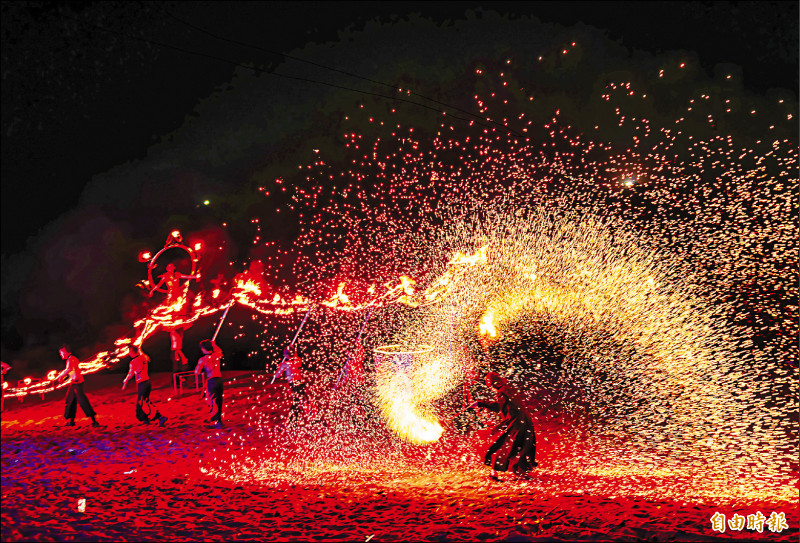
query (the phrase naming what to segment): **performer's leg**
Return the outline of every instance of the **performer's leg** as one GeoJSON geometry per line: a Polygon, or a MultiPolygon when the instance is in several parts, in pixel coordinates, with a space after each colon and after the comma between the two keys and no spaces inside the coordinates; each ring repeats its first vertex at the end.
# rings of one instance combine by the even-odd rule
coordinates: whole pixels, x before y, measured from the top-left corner
{"type": "Polygon", "coordinates": [[[535,429],[532,425],[527,432],[530,432],[526,434],[526,444],[522,451],[523,456],[524,456],[532,469],[538,466],[538,464],[535,460],[536,448],[536,440],[535,429]]]}
{"type": "Polygon", "coordinates": [[[217,411],[216,418],[217,422],[222,423],[222,413],[223,397],[224,385],[222,379],[218,377],[218,382],[215,387],[215,393],[214,400],[216,405],[217,411]]]}
{"type": "Polygon", "coordinates": [[[216,414],[214,412],[214,388],[215,382],[213,378],[206,381],[206,389],[205,400],[208,407],[208,412],[209,418],[207,422],[214,422],[216,414]]]}
{"type": "Polygon", "coordinates": [[[183,370],[185,370],[187,365],[188,365],[188,360],[184,353],[183,353],[181,349],[177,349],[177,353],[179,357],[182,371],[183,370]]]}
{"type": "Polygon", "coordinates": [[[519,437],[521,444],[517,453],[518,459],[514,466],[514,472],[519,476],[524,476],[539,464],[535,462],[535,433],[532,427],[525,430],[519,437]]]}
{"type": "MultiPolygon", "coordinates": [[[[146,381],[147,385],[145,391],[143,402],[148,406],[148,413],[152,413],[155,409],[155,413],[150,420],[153,421],[158,421],[160,426],[163,426],[167,420],[167,417],[163,416],[158,409],[152,402],[150,397],[152,389],[152,384],[149,379],[146,381]]],[[[147,414],[144,416],[147,417],[147,414]]]]}
{"type": "Polygon", "coordinates": [[[76,391],[77,399],[85,415],[89,417],[92,421],[94,426],[98,426],[96,419],[96,413],[93,409],[83,389],[83,383],[77,383],[76,386],[76,391]]]}
{"type": "Polygon", "coordinates": [[[508,436],[503,432],[496,440],[487,450],[485,454],[484,461],[485,465],[492,465],[492,457],[504,444],[508,436]]]}
{"type": "Polygon", "coordinates": [[[316,404],[316,396],[317,398],[316,390],[310,388],[306,390],[305,383],[302,386],[304,390],[304,415],[307,420],[311,420],[315,419],[317,415],[316,404]]]}
{"type": "Polygon", "coordinates": [[[172,361],[173,373],[176,373],[184,371],[188,362],[188,360],[180,348],[172,351],[171,356],[172,361]]]}
{"type": "Polygon", "coordinates": [[[64,418],[68,421],[67,425],[74,426],[74,420],[76,415],[77,407],[77,400],[76,395],[73,384],[70,384],[68,387],[67,393],[65,397],[65,411],[64,418]]]}
{"type": "Polygon", "coordinates": [[[292,391],[291,408],[291,413],[296,416],[302,405],[302,390],[300,385],[294,382],[290,382],[290,387],[292,391]]]}
{"type": "Polygon", "coordinates": [[[306,385],[307,384],[303,383],[298,384],[296,389],[297,393],[297,398],[300,403],[300,406],[303,411],[303,415],[307,420],[310,412],[308,400],[308,395],[306,392],[306,385]]]}
{"type": "MultiPolygon", "coordinates": [[[[143,407],[146,406],[147,407],[146,416],[148,416],[153,413],[154,408],[151,401],[150,396],[152,389],[152,384],[149,379],[145,382],[146,384],[143,396],[143,407]]],[[[156,420],[159,415],[156,409],[156,414],[149,420],[156,420]]]]}
{"type": "Polygon", "coordinates": [[[512,469],[515,474],[519,475],[529,470],[527,468],[528,464],[523,457],[523,451],[529,437],[524,429],[518,433],[513,442],[507,458],[512,469]]]}
{"type": "Polygon", "coordinates": [[[222,423],[221,416],[223,400],[223,382],[221,378],[211,378],[208,382],[209,397],[213,403],[211,404],[216,407],[216,411],[211,418],[209,422],[216,422],[220,424],[222,423]]]}
{"type": "Polygon", "coordinates": [[[356,386],[353,389],[353,393],[352,395],[354,408],[358,413],[360,417],[365,418],[367,414],[366,407],[367,404],[362,387],[356,386]]]}
{"type": "Polygon", "coordinates": [[[137,393],[136,416],[137,419],[144,424],[149,424],[148,416],[144,409],[144,405],[146,402],[149,395],[148,384],[149,386],[149,380],[137,383],[137,393]]]}

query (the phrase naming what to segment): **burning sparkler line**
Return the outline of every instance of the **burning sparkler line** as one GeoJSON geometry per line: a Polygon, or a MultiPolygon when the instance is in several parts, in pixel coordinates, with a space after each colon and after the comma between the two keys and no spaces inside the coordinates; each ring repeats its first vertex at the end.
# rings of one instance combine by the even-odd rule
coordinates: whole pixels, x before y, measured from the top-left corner
{"type": "Polygon", "coordinates": [[[214,342],[220,330],[222,325],[226,318],[231,307],[235,304],[235,299],[228,304],[212,337],[210,341],[214,342]]]}
{"type": "MultiPolygon", "coordinates": [[[[285,350],[285,353],[282,360],[280,364],[281,365],[288,359],[289,353],[294,345],[299,336],[302,329],[316,304],[312,303],[308,309],[295,334],[292,340],[289,345],[285,350]]],[[[277,376],[277,374],[273,376],[270,384],[273,384],[277,376]]]]}

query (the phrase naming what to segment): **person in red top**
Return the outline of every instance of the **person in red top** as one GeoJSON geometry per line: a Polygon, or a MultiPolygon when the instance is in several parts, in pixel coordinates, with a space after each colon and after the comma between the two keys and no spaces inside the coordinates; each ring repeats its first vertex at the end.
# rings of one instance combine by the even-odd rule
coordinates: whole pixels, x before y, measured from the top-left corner
{"type": "Polygon", "coordinates": [[[365,355],[365,351],[360,340],[358,340],[353,353],[347,365],[345,378],[347,385],[356,389],[359,389],[365,385],[365,378],[363,366],[365,355]]]}
{"type": "Polygon", "coordinates": [[[122,384],[122,390],[124,390],[129,380],[135,376],[138,391],[136,407],[136,418],[144,424],[148,424],[152,421],[158,420],[159,426],[163,426],[168,419],[161,414],[156,407],[154,416],[150,420],[148,414],[143,410],[146,403],[148,407],[148,412],[152,413],[154,407],[150,400],[150,395],[152,388],[148,372],[150,360],[149,356],[143,352],[140,346],[131,346],[128,351],[131,358],[129,367],[129,371],[122,384]]]}
{"type": "Polygon", "coordinates": [[[492,468],[490,477],[495,480],[499,480],[497,472],[511,470],[519,477],[527,477],[528,472],[539,465],[535,460],[536,446],[536,439],[532,416],[528,410],[518,390],[498,373],[489,371],[486,376],[486,385],[497,392],[495,402],[483,401],[475,401],[469,406],[474,409],[480,407],[499,413],[503,420],[495,426],[492,436],[493,442],[485,453],[484,463],[492,468]]]}
{"type": "Polygon", "coordinates": [[[365,351],[359,338],[354,349],[347,360],[343,373],[343,383],[335,385],[335,389],[339,389],[341,385],[348,396],[352,407],[352,414],[363,417],[367,415],[367,410],[368,402],[365,396],[365,390],[366,380],[363,367],[365,356],[365,351]]]}
{"type": "Polygon", "coordinates": [[[166,305],[174,305],[180,298],[185,290],[181,288],[181,280],[190,279],[198,279],[200,274],[190,275],[186,275],[176,271],[176,267],[173,263],[169,263],[166,267],[166,271],[159,276],[159,281],[149,292],[148,296],[151,297],[156,290],[161,291],[160,287],[165,284],[166,286],[166,305]]]}
{"type": "Polygon", "coordinates": [[[93,427],[98,427],[100,426],[96,419],[96,413],[93,409],[83,389],[84,380],[80,370],[78,358],[72,355],[70,348],[66,343],[60,347],[59,354],[66,363],[66,368],[54,379],[58,381],[65,377],[69,378],[69,385],[65,401],[65,416],[67,426],[75,426],[75,418],[77,411],[77,406],[79,403],[85,415],[91,418],[93,427]]]}
{"type": "Polygon", "coordinates": [[[308,418],[311,411],[306,391],[306,385],[302,381],[302,359],[297,355],[296,347],[290,346],[285,349],[283,358],[278,368],[273,376],[273,382],[280,376],[284,375],[294,395],[292,410],[296,412],[298,406],[301,406],[305,417],[308,418]]]}
{"type": "Polygon", "coordinates": [[[302,384],[302,360],[297,354],[295,347],[289,347],[285,349],[283,359],[273,377],[273,381],[277,378],[285,374],[287,381],[293,388],[302,384]]]}
{"type": "Polygon", "coordinates": [[[223,384],[220,365],[223,354],[220,348],[211,340],[206,339],[200,342],[200,346],[201,350],[204,355],[199,360],[194,373],[199,374],[202,370],[206,374],[208,395],[216,405],[216,411],[212,416],[209,422],[214,422],[216,428],[223,428],[222,422],[223,384]]]}

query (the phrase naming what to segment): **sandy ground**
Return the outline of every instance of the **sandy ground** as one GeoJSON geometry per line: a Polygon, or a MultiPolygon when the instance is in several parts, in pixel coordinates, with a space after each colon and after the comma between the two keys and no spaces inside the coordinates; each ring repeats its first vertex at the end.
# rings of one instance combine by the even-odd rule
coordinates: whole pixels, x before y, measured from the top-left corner
{"type": "Polygon", "coordinates": [[[79,409],[76,428],[63,427],[63,390],[40,401],[9,399],[2,417],[2,541],[291,540],[404,541],[548,541],[552,540],[687,541],[743,540],[798,541],[798,500],[782,498],[770,499],[704,497],[690,500],[671,491],[683,482],[643,470],[635,475],[584,473],[579,465],[553,461],[552,443],[559,439],[557,429],[538,423],[540,466],[529,480],[492,481],[478,456],[480,445],[476,431],[467,437],[449,429],[440,441],[430,446],[412,446],[390,436],[379,421],[348,414],[333,425],[323,414],[315,424],[284,423],[267,415],[278,404],[264,392],[263,377],[243,372],[226,372],[225,429],[217,430],[202,422],[208,415],[196,392],[173,397],[170,375],[156,374],[152,398],[169,418],[165,427],[139,425],[134,416],[135,386],[120,393],[121,375],[88,376],[86,389],[103,427],[94,429],[79,409]],[[713,531],[710,518],[716,513],[744,515],[784,513],[789,527],[776,534],[764,526],[762,534],[752,529],[713,531]],[[79,499],[85,500],[85,511],[79,511],[79,499]]]}

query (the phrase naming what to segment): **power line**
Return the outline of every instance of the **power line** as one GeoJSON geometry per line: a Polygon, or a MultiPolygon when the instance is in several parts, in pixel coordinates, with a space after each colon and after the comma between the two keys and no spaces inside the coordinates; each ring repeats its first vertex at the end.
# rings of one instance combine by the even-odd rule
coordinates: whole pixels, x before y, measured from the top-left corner
{"type": "MultiPolygon", "coordinates": [[[[200,52],[152,39],[135,36],[119,31],[111,29],[67,15],[61,15],[65,18],[72,20],[82,25],[87,26],[123,37],[187,54],[211,59],[223,62],[259,73],[276,76],[281,78],[318,84],[357,93],[415,105],[439,113],[448,113],[437,108],[411,100],[395,96],[391,96],[337,84],[299,76],[294,76],[275,72],[253,66],[246,65],[224,57],[200,52]]],[[[452,114],[448,114],[450,118],[480,125],[489,128],[494,128],[481,120],[469,119],[452,114]]],[[[518,137],[526,137],[503,125],[498,125],[504,130],[518,137]]],[[[377,82],[384,85],[388,84],[377,82]]],[[[459,108],[451,107],[457,110],[459,108]]],[[[495,124],[499,124],[491,120],[495,124]]]]}
{"type": "MultiPolygon", "coordinates": [[[[183,25],[219,40],[247,47],[318,67],[324,69],[380,85],[402,92],[402,89],[393,84],[369,78],[364,76],[312,61],[311,61],[249,43],[218,35],[178,17],[166,9],[162,9],[167,15],[183,25]]],[[[415,92],[414,95],[437,104],[463,113],[480,120],[481,121],[486,120],[472,112],[427,96],[415,92]]],[[[501,124],[495,121],[488,121],[507,130],[509,128],[501,124]]]]}

